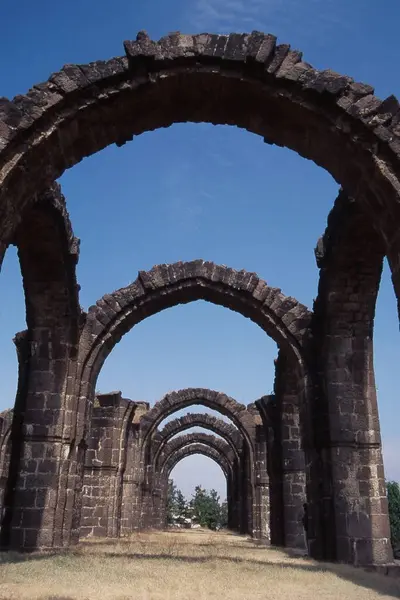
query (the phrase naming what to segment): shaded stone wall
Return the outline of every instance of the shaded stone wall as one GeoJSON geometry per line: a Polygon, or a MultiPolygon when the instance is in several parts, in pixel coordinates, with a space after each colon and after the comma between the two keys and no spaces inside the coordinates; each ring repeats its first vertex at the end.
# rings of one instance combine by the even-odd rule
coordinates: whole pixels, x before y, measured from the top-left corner
{"type": "Polygon", "coordinates": [[[10,409],[0,413],[0,523],[4,508],[4,499],[9,471],[11,448],[11,436],[10,438],[13,415],[13,411],[10,409]]]}

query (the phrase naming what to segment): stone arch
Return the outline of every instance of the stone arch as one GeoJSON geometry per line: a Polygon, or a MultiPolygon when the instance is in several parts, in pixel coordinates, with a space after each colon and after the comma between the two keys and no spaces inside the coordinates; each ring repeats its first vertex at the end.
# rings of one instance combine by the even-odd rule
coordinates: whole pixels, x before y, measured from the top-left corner
{"type": "Polygon", "coordinates": [[[122,336],[143,319],[171,306],[201,299],[224,306],[241,314],[256,323],[281,346],[295,358],[304,374],[307,372],[304,355],[304,348],[311,319],[311,312],[294,298],[284,296],[280,289],[270,287],[254,273],[239,271],[201,260],[189,262],[179,262],[172,265],[158,265],[148,272],[141,271],[137,279],[133,283],[126,287],[104,296],[88,312],[85,326],[81,336],[79,360],[80,366],[79,380],[83,386],[78,393],[80,397],[89,398],[101,367],[109,353],[122,336]]]}
{"type": "Polygon", "coordinates": [[[214,435],[207,434],[199,432],[186,434],[169,441],[164,448],[164,450],[159,460],[158,466],[161,472],[164,472],[164,467],[170,456],[180,449],[192,444],[202,444],[213,448],[219,452],[233,468],[233,453],[228,443],[214,435]]]}
{"type": "MultiPolygon", "coordinates": [[[[155,43],[142,31],[135,41],[124,42],[126,56],[79,66],[67,65],[47,81],[11,101],[4,99],[1,106],[0,199],[4,215],[0,228],[0,237],[4,242],[11,235],[23,208],[32,198],[33,192],[41,191],[68,168],[112,143],[122,144],[143,132],[185,121],[233,124],[263,136],[266,142],[288,147],[326,169],[377,218],[376,226],[381,227],[389,251],[399,248],[396,232],[400,209],[397,205],[400,149],[399,104],[393,96],[381,101],[373,95],[373,88],[331,71],[318,71],[302,60],[302,53],[285,44],[276,45],[276,37],[262,33],[219,35],[207,34],[191,35],[171,34],[155,43]]],[[[392,254],[391,264],[397,275],[400,263],[392,254]]]]}
{"type": "Polygon", "coordinates": [[[168,476],[176,465],[185,458],[196,454],[200,454],[212,459],[222,470],[226,478],[228,478],[229,470],[229,464],[226,463],[224,458],[218,451],[211,447],[203,444],[192,444],[178,450],[174,455],[172,455],[164,467],[166,475],[168,476]]]}
{"type": "Polygon", "coordinates": [[[219,464],[223,463],[227,486],[227,493],[231,507],[233,503],[238,497],[240,493],[237,474],[240,470],[233,451],[227,442],[213,435],[197,432],[177,437],[167,442],[157,461],[152,464],[152,477],[147,481],[146,494],[143,500],[142,512],[143,516],[142,520],[144,527],[163,528],[168,520],[166,511],[168,490],[168,482],[169,474],[172,469],[170,463],[174,461],[175,456],[189,447],[196,447],[211,450],[219,456],[219,464]]]}
{"type": "Polygon", "coordinates": [[[188,413],[188,414],[168,422],[160,432],[158,437],[159,443],[154,456],[154,460],[156,463],[160,453],[168,442],[176,435],[194,427],[199,427],[209,430],[223,438],[230,446],[236,457],[238,457],[238,452],[241,448],[243,441],[242,436],[234,426],[212,415],[200,413],[188,413]]]}
{"type": "MultiPolygon", "coordinates": [[[[258,486],[258,472],[255,457],[258,451],[257,438],[258,411],[252,404],[248,407],[217,391],[198,388],[190,388],[170,393],[165,396],[150,410],[142,416],[140,423],[143,463],[149,471],[149,475],[153,470],[153,460],[152,451],[153,445],[157,438],[157,427],[167,416],[190,406],[199,404],[221,413],[229,418],[236,426],[243,439],[242,451],[236,461],[235,476],[236,520],[237,526],[242,532],[249,533],[257,537],[262,535],[263,528],[259,524],[259,514],[260,502],[255,502],[258,486]]],[[[152,505],[146,492],[144,498],[145,508],[144,513],[148,515],[155,512],[154,505],[152,505]]],[[[267,509],[265,517],[269,519],[269,513],[267,509]]]]}
{"type": "MultiPolygon", "coordinates": [[[[126,57],[79,67],[68,65],[46,83],[11,101],[3,100],[0,109],[0,204],[1,208],[0,237],[2,250],[11,240],[25,207],[67,168],[111,143],[121,144],[144,131],[182,121],[203,121],[236,125],[263,136],[266,142],[289,147],[327,169],[362,209],[381,237],[390,263],[396,294],[400,297],[400,241],[398,235],[400,208],[398,201],[400,169],[400,114],[398,101],[392,96],[382,102],[374,96],[372,87],[329,71],[317,71],[303,61],[301,54],[285,45],[277,46],[275,37],[255,32],[247,34],[181,36],[174,34],[154,43],[142,32],[135,42],[125,42],[126,57]]],[[[342,556],[353,562],[352,548],[356,547],[357,561],[389,560],[387,536],[382,537],[373,551],[363,553],[362,548],[375,545],[360,531],[352,536],[346,529],[346,540],[341,540],[342,556]]],[[[365,474],[371,465],[365,459],[372,449],[367,447],[364,456],[359,455],[365,474]]],[[[56,545],[55,539],[43,536],[42,545],[56,545]]],[[[325,415],[326,429],[338,429],[325,415]]],[[[354,419],[347,412],[349,421],[354,425],[354,419]]],[[[337,448],[331,454],[344,454],[337,448]]],[[[16,539],[17,547],[26,544],[16,539]]],[[[364,502],[367,517],[371,513],[364,502]]],[[[371,488],[368,478],[364,482],[371,488]]]]}
{"type": "Polygon", "coordinates": [[[232,398],[220,392],[212,390],[200,388],[188,388],[167,394],[148,411],[141,419],[140,425],[142,434],[143,446],[145,448],[154,432],[162,421],[168,416],[178,411],[193,405],[202,405],[218,412],[226,416],[231,419],[245,439],[250,448],[253,448],[254,442],[253,442],[255,423],[255,416],[253,411],[248,411],[246,406],[238,402],[232,398]]]}

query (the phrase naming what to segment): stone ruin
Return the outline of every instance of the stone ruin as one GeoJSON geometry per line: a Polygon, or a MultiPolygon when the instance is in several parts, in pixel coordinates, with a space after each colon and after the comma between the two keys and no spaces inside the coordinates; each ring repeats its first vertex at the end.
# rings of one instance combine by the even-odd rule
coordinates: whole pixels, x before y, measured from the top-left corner
{"type": "Polygon", "coordinates": [[[164,526],[166,478],[177,461],[195,451],[217,460],[227,477],[230,527],[278,545],[299,546],[303,543],[298,510],[306,497],[309,509],[309,550],[313,558],[362,565],[383,565],[392,562],[387,502],[373,364],[373,320],[384,256],[388,257],[396,296],[400,298],[400,106],[395,97],[378,100],[372,87],[328,70],[320,72],[302,60],[302,54],[262,33],[219,35],[170,35],[154,42],[142,31],[135,41],[124,42],[125,56],[83,65],[69,65],[23,95],[0,101],[0,257],[12,243],[18,248],[26,300],[27,329],[14,337],[20,368],[14,409],[0,415],[1,546],[6,549],[28,550],[67,547],[86,535],[119,536],[143,527],[164,526]],[[155,266],[126,287],[104,296],[85,313],[80,307],[75,269],[79,256],[79,241],[74,237],[63,195],[55,180],[76,163],[112,143],[123,144],[143,132],[185,121],[236,125],[263,137],[265,143],[285,146],[325,168],[342,187],[315,252],[319,269],[318,293],[312,311],[252,274],[200,260],[155,266]],[[238,312],[260,326],[279,345],[274,393],[244,407],[222,393],[205,390],[184,390],[167,395],[153,407],[123,399],[119,393],[95,396],[95,383],[105,359],[122,336],[142,320],[166,308],[202,298],[238,312]],[[158,425],[176,409],[200,403],[230,416],[237,430],[220,437],[190,437],[178,449],[158,425]]]}

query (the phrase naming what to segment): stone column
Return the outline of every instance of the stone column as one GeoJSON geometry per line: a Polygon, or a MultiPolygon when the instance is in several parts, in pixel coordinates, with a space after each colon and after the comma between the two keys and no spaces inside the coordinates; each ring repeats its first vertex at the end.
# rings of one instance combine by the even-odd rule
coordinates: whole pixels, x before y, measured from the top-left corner
{"type": "Polygon", "coordinates": [[[18,248],[26,302],[27,332],[17,335],[16,342],[19,359],[19,381],[12,428],[12,441],[10,461],[10,474],[7,485],[6,506],[1,529],[1,545],[12,549],[27,550],[65,546],[77,540],[74,531],[76,491],[71,483],[71,472],[77,471],[75,463],[81,452],[80,439],[76,438],[77,404],[74,395],[74,372],[82,313],[79,304],[75,270],[79,252],[79,240],[74,238],[59,185],[55,184],[26,210],[14,236],[13,242],[18,248]]]}
{"type": "Polygon", "coordinates": [[[325,557],[358,565],[383,564],[392,560],[386,490],[381,447],[381,439],[373,364],[373,333],[375,306],[381,275],[383,258],[386,252],[382,238],[376,233],[375,224],[368,220],[355,199],[348,198],[342,190],[329,216],[327,229],[317,246],[316,253],[320,274],[318,297],[314,304],[313,335],[313,349],[319,388],[319,397],[315,407],[319,411],[316,432],[316,445],[324,472],[324,489],[320,510],[321,531],[325,534],[325,557]]]}
{"type": "Polygon", "coordinates": [[[283,515],[284,543],[286,547],[292,547],[305,548],[304,537],[304,530],[302,522],[303,506],[307,499],[306,492],[305,458],[302,446],[302,442],[299,406],[300,402],[299,393],[302,389],[295,369],[280,351],[276,363],[275,394],[281,431],[280,441],[281,445],[283,498],[283,515]]]}
{"type": "Polygon", "coordinates": [[[88,446],[86,453],[85,470],[83,486],[83,499],[81,529],[81,536],[99,536],[118,537],[121,532],[123,485],[124,473],[126,465],[126,454],[128,450],[129,430],[135,404],[121,397],[121,392],[102,394],[96,397],[92,415],[88,446]]]}
{"type": "Polygon", "coordinates": [[[267,438],[265,429],[260,416],[258,416],[256,427],[255,446],[255,497],[253,505],[253,510],[255,526],[253,526],[254,531],[254,535],[257,539],[261,539],[268,544],[271,542],[270,519],[270,504],[269,479],[267,469],[267,438]]]}

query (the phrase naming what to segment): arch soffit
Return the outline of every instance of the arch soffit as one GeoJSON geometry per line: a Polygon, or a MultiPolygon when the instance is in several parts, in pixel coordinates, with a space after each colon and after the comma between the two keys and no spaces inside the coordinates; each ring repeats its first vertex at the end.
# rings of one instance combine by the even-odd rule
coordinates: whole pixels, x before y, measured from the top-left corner
{"type": "Polygon", "coordinates": [[[160,442],[155,455],[155,461],[167,442],[176,435],[193,427],[201,427],[209,430],[223,438],[230,446],[237,456],[243,442],[243,436],[237,428],[230,424],[212,415],[201,413],[188,413],[188,414],[168,422],[159,433],[160,442]]]}
{"type": "MultiPolygon", "coordinates": [[[[16,96],[12,101],[2,99],[0,114],[0,201],[3,217],[0,226],[0,236],[3,241],[11,234],[25,205],[37,190],[41,191],[73,164],[114,142],[120,145],[142,132],[184,121],[197,121],[236,125],[263,136],[266,142],[288,147],[325,168],[357,197],[362,186],[366,192],[361,200],[374,209],[379,222],[385,218],[385,226],[400,213],[396,203],[399,188],[400,160],[400,114],[398,100],[392,96],[382,101],[373,95],[373,88],[330,70],[318,71],[302,60],[302,53],[285,44],[277,45],[275,36],[260,33],[220,35],[207,34],[189,35],[173,34],[154,42],[142,31],[135,41],[124,42],[126,56],[84,65],[67,65],[43,84],[35,86],[25,95],[16,96]],[[379,211],[379,202],[387,207],[379,211]]],[[[389,232],[395,236],[395,226],[389,232]]]]}
{"type": "Polygon", "coordinates": [[[213,460],[222,470],[227,481],[230,474],[230,467],[223,456],[215,449],[202,444],[192,444],[176,451],[176,453],[171,456],[164,466],[164,471],[167,477],[169,477],[172,470],[180,461],[187,457],[197,454],[205,456],[213,460]]]}
{"type": "Polygon", "coordinates": [[[223,440],[213,435],[198,432],[184,435],[169,441],[164,448],[164,450],[160,457],[159,464],[161,472],[163,470],[168,458],[180,449],[193,444],[201,444],[212,448],[219,452],[226,460],[230,464],[231,468],[233,467],[230,446],[223,440]]]}

